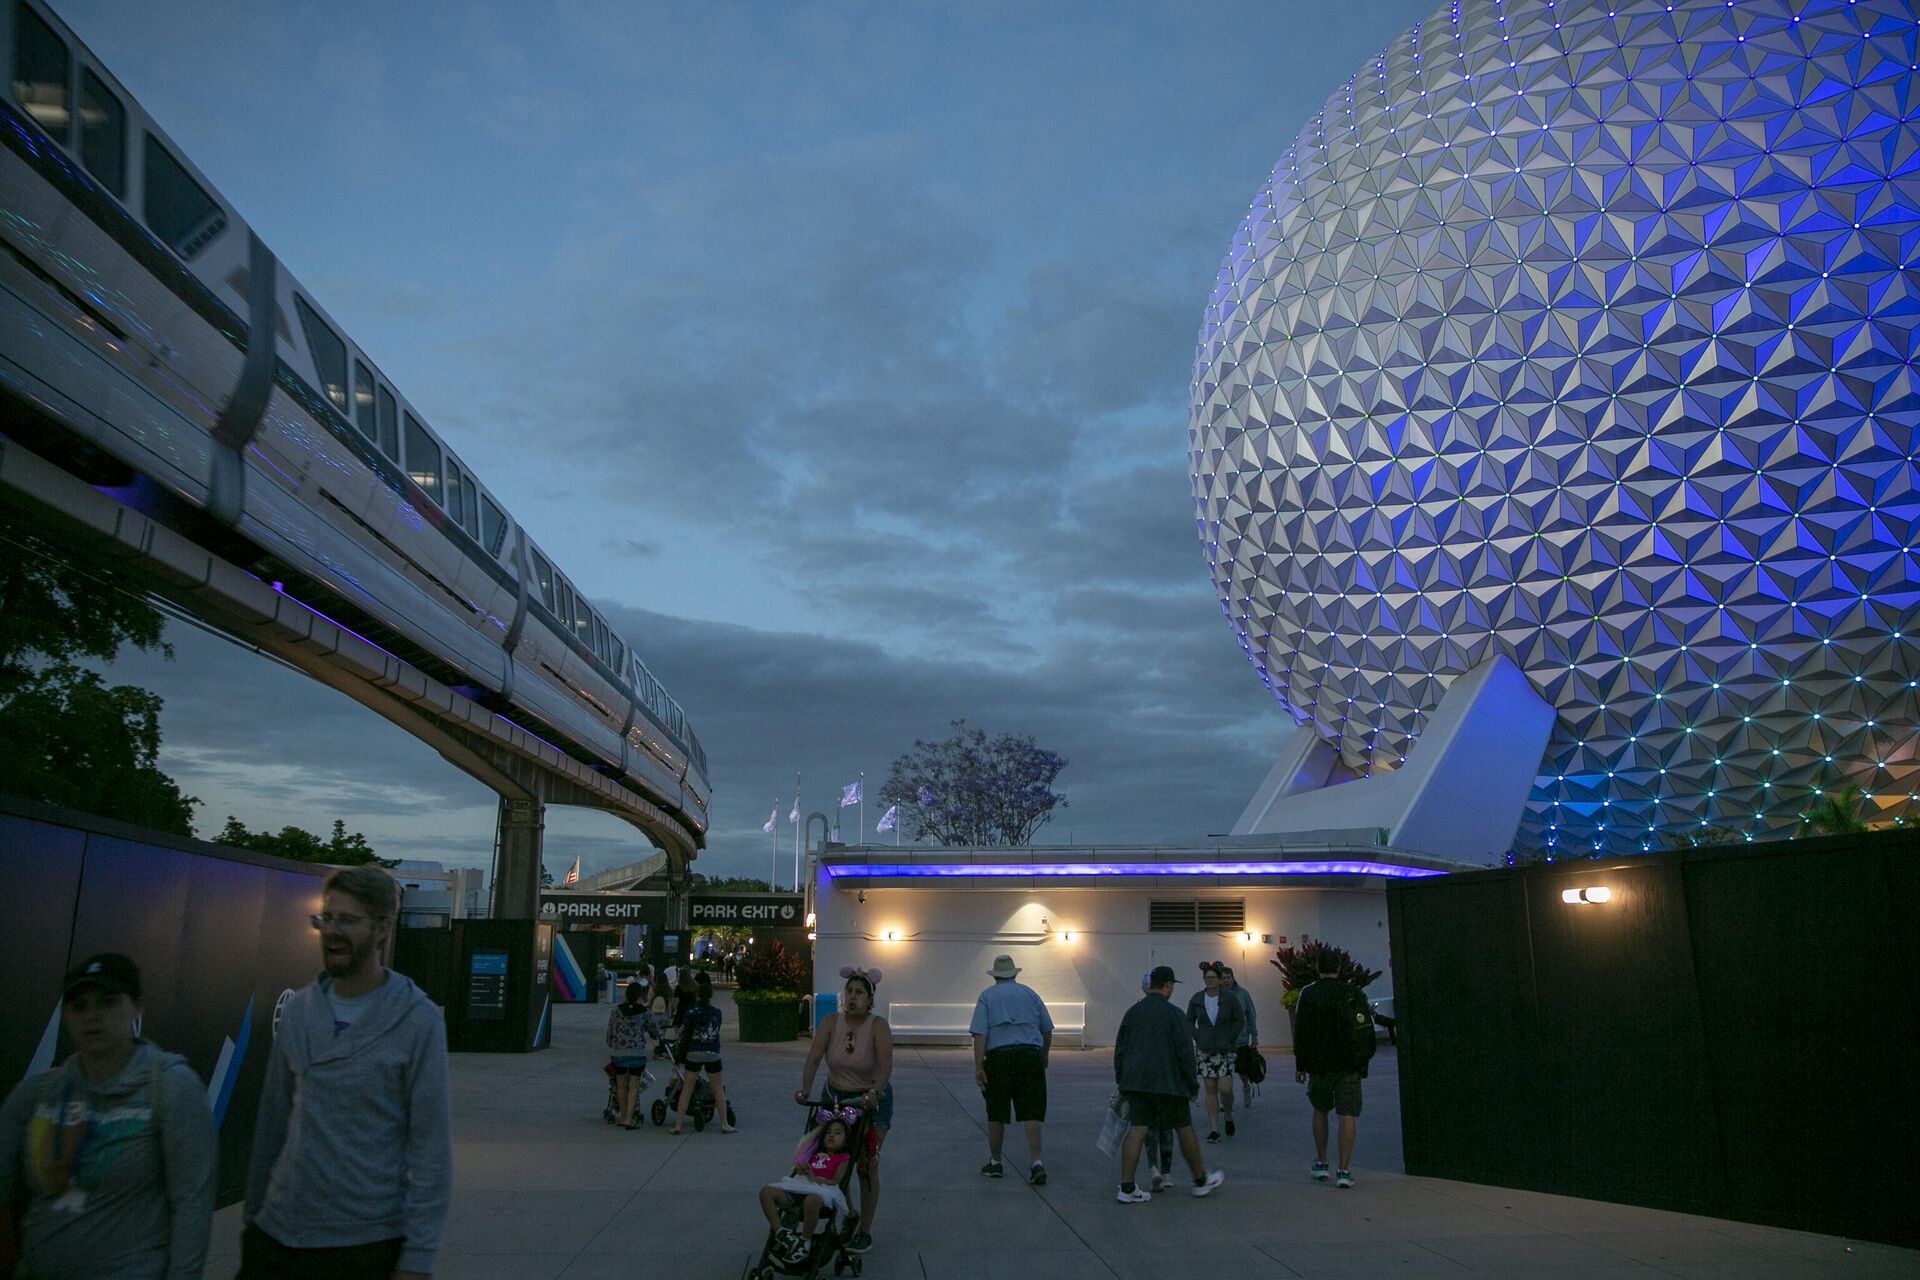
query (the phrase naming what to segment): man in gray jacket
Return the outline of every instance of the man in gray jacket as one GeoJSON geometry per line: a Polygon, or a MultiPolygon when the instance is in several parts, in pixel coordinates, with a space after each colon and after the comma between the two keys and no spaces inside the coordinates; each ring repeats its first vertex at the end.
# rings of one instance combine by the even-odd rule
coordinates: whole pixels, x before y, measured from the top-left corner
{"type": "Polygon", "coordinates": [[[312,919],[321,936],[325,972],[287,1001],[275,1034],[259,1109],[248,1179],[240,1280],[280,1280],[429,1277],[449,1203],[451,1160],[445,1029],[442,1013],[410,979],[385,969],[382,958],[399,906],[398,886],[376,866],[337,869],[324,883],[324,911],[312,919]]]}
{"type": "Polygon", "coordinates": [[[1204,1198],[1225,1181],[1223,1172],[1207,1170],[1191,1124],[1190,1104],[1199,1087],[1194,1045],[1184,1017],[1170,1002],[1177,979],[1171,967],[1162,965],[1150,972],[1148,992],[1124,1014],[1115,1042],[1114,1060],[1117,1086],[1127,1106],[1129,1124],[1121,1149],[1121,1179],[1116,1200],[1123,1204],[1150,1201],[1152,1193],[1137,1186],[1134,1179],[1148,1129],[1172,1129],[1193,1177],[1192,1195],[1204,1198]]]}

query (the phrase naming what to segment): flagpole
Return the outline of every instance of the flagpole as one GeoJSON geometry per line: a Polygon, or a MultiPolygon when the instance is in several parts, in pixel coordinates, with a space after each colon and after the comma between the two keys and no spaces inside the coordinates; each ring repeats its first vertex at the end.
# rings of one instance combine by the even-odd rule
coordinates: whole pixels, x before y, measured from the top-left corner
{"type": "Polygon", "coordinates": [[[795,891],[799,891],[799,883],[801,856],[801,833],[804,820],[798,816],[800,812],[800,775],[796,772],[796,786],[794,806],[792,812],[795,816],[794,875],[793,882],[795,891]]]}
{"type": "Polygon", "coordinates": [[[864,770],[859,773],[859,808],[860,844],[864,846],[864,770]]]}
{"type": "Polygon", "coordinates": [[[769,888],[770,892],[777,889],[777,859],[779,848],[777,829],[777,795],[773,804],[774,821],[769,824],[771,844],[770,857],[769,888]]]}

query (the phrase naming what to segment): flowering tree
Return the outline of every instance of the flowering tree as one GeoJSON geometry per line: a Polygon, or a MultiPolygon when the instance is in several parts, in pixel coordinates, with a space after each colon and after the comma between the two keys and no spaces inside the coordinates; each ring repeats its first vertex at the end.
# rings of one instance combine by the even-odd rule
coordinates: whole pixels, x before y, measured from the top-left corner
{"type": "Polygon", "coordinates": [[[1030,735],[1006,733],[990,740],[982,730],[967,730],[964,720],[955,720],[953,737],[939,742],[915,741],[913,750],[896,759],[880,796],[882,804],[899,805],[902,830],[916,840],[926,836],[946,846],[1024,846],[1066,800],[1051,790],[1051,784],[1068,762],[1058,754],[1038,747],[1030,735]]]}

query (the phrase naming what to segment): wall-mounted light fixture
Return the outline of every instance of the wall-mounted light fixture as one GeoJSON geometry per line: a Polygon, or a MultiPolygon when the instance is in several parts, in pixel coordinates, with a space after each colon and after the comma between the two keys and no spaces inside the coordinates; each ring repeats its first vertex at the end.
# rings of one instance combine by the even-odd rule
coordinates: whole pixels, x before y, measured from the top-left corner
{"type": "Polygon", "coordinates": [[[815,928],[817,921],[817,913],[810,911],[805,915],[805,927],[809,929],[815,928]]]}
{"type": "Polygon", "coordinates": [[[1612,895],[1610,888],[1603,886],[1593,886],[1585,888],[1562,890],[1562,899],[1565,904],[1601,904],[1609,901],[1612,895]]]}
{"type": "Polygon", "coordinates": [[[897,931],[890,929],[885,931],[884,936],[884,940],[891,942],[897,940],[897,931]]]}
{"type": "Polygon", "coordinates": [[[1070,931],[1064,931],[1061,936],[1063,942],[1070,943],[1074,940],[1074,934],[1070,931]]]}
{"type": "Polygon", "coordinates": [[[1240,934],[1240,939],[1243,944],[1252,944],[1255,940],[1255,934],[1250,931],[1245,931],[1240,934]]]}

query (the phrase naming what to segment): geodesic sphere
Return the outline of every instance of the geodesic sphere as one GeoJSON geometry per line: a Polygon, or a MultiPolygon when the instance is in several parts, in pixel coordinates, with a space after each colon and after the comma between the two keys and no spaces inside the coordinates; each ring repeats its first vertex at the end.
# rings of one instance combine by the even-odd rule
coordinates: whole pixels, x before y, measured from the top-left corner
{"type": "Polygon", "coordinates": [[[1870,821],[1904,820],[1916,805],[1917,422],[1916,325],[1920,320],[1920,29],[1909,0],[1460,0],[1394,42],[1329,99],[1276,167],[1235,236],[1204,317],[1191,398],[1191,464],[1201,536],[1225,612],[1266,686],[1361,774],[1401,762],[1451,678],[1498,652],[1522,668],[1560,717],[1522,823],[1521,845],[1628,852],[1686,835],[1786,835],[1820,799],[1856,783],[1870,821]]]}

